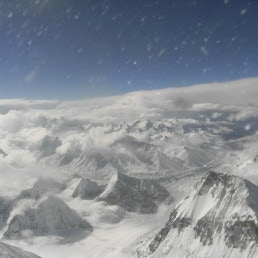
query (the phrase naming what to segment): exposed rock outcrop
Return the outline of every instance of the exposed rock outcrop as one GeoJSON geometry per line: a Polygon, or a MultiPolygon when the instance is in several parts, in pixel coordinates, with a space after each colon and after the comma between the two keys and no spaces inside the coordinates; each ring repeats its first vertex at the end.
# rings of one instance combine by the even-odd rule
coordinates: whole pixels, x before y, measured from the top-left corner
{"type": "Polygon", "coordinates": [[[156,180],[146,179],[134,178],[118,172],[112,178],[106,188],[104,192],[100,195],[99,199],[107,202],[108,204],[121,206],[123,208],[128,211],[133,212],[137,211],[143,213],[152,213],[156,211],[158,206],[157,204],[165,200],[169,196],[169,192],[155,181],[156,180]]]}
{"type": "Polygon", "coordinates": [[[75,189],[72,195],[74,198],[79,197],[82,199],[93,199],[100,195],[103,191],[104,190],[103,187],[99,186],[96,182],[92,181],[87,178],[86,179],[82,178],[79,183],[75,189]]]}

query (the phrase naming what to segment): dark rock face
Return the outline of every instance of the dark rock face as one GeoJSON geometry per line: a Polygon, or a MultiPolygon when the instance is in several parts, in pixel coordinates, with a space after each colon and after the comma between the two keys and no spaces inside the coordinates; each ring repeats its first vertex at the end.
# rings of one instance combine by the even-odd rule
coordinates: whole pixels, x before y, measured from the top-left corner
{"type": "Polygon", "coordinates": [[[226,187],[228,187],[232,186],[232,184],[231,180],[232,176],[226,175],[221,173],[217,173],[212,171],[209,171],[207,175],[205,175],[202,182],[202,186],[199,190],[198,193],[199,195],[203,195],[207,194],[210,189],[215,186],[219,187],[219,184],[221,184],[226,187]]]}
{"type": "Polygon", "coordinates": [[[170,230],[170,228],[165,226],[165,227],[161,229],[159,233],[157,234],[153,240],[149,245],[148,247],[151,255],[153,253],[157,250],[158,246],[159,248],[160,243],[164,241],[170,230]]]}
{"type": "Polygon", "coordinates": [[[11,211],[12,206],[12,202],[11,201],[4,198],[0,197],[0,229],[2,229],[5,225],[7,221],[11,211]]]}
{"type": "Polygon", "coordinates": [[[258,244],[258,226],[256,222],[252,220],[240,221],[242,220],[238,220],[236,221],[226,222],[225,229],[225,233],[226,245],[229,247],[237,248],[246,249],[249,243],[252,242],[258,244]]]}
{"type": "Polygon", "coordinates": [[[133,212],[137,211],[143,213],[154,213],[157,209],[157,203],[164,201],[169,195],[168,191],[156,182],[153,180],[145,179],[141,179],[130,177],[121,173],[117,173],[111,180],[108,185],[105,191],[101,195],[99,199],[105,201],[109,204],[114,205],[118,205],[127,210],[128,211],[133,212]]]}
{"type": "Polygon", "coordinates": [[[170,230],[176,229],[178,231],[178,235],[179,234],[187,227],[191,225],[191,218],[184,218],[177,217],[178,213],[178,209],[176,209],[170,214],[169,219],[165,225],[160,231],[154,238],[152,242],[149,245],[149,247],[150,253],[154,253],[155,251],[163,240],[165,240],[166,237],[170,230]]]}
{"type": "Polygon", "coordinates": [[[86,221],[81,218],[77,212],[73,210],[59,198],[50,196],[40,204],[37,209],[29,209],[24,212],[24,214],[19,214],[13,217],[13,218],[10,222],[7,230],[4,234],[5,237],[11,239],[17,239],[21,238],[24,230],[28,230],[32,231],[35,236],[53,235],[60,236],[69,236],[83,231],[88,232],[92,232],[93,230],[92,226],[86,221]]]}
{"type": "Polygon", "coordinates": [[[196,225],[193,229],[195,233],[195,238],[199,238],[200,241],[204,246],[213,244],[213,238],[216,234],[221,232],[223,225],[221,221],[216,218],[216,216],[210,216],[210,214],[206,216],[205,216],[198,221],[196,225]],[[211,217],[215,219],[213,221],[211,218],[211,217]]]}
{"type": "Polygon", "coordinates": [[[79,183],[74,191],[72,195],[74,198],[79,197],[82,199],[93,199],[100,195],[103,191],[104,189],[96,183],[86,178],[87,179],[81,179],[79,183]]]}
{"type": "Polygon", "coordinates": [[[0,155],[3,155],[1,156],[6,157],[7,156],[7,152],[6,154],[1,148],[0,151],[0,155]]]}
{"type": "Polygon", "coordinates": [[[150,251],[150,253],[154,253],[162,241],[165,240],[166,237],[170,230],[171,230],[173,222],[177,215],[178,210],[176,209],[170,214],[169,219],[163,228],[161,229],[159,233],[157,233],[153,240],[149,245],[148,247],[150,251]]]}

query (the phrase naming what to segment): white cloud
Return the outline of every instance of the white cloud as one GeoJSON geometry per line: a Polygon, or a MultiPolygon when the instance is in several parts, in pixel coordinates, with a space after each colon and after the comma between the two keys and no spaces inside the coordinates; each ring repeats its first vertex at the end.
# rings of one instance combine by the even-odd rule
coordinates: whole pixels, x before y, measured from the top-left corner
{"type": "Polygon", "coordinates": [[[89,153],[93,151],[109,149],[112,144],[126,135],[126,133],[124,129],[122,129],[116,132],[113,132],[107,133],[110,129],[110,125],[106,126],[99,126],[91,128],[88,133],[80,133],[73,135],[71,135],[67,137],[62,140],[62,145],[57,148],[56,152],[61,155],[63,155],[67,153],[89,153]]]}

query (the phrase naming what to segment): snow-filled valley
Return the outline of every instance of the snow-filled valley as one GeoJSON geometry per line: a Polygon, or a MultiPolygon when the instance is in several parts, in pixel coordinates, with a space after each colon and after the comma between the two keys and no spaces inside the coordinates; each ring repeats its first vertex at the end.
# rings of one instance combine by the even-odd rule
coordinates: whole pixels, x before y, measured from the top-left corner
{"type": "Polygon", "coordinates": [[[89,257],[244,257],[258,257],[258,78],[251,78],[238,81],[194,86],[185,88],[171,88],[162,90],[135,92],[121,96],[71,101],[45,100],[0,100],[0,228],[1,232],[0,257],[41,257],[45,258],[70,257],[76,258],[89,257]]]}

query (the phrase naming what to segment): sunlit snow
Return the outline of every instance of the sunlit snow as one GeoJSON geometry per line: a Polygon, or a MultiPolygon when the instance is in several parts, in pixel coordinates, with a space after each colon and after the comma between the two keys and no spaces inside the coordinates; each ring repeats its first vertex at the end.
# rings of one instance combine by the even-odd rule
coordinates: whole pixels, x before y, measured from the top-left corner
{"type": "MultiPolygon", "coordinates": [[[[134,92],[119,96],[74,101],[42,100],[0,100],[0,198],[0,220],[2,241],[47,258],[68,257],[134,257],[148,255],[146,243],[165,225],[171,211],[177,206],[181,218],[190,218],[197,223],[217,207],[224,211],[228,219],[236,211],[244,218],[258,215],[245,202],[247,191],[253,191],[254,187],[251,183],[245,189],[240,179],[229,179],[243,190],[243,196],[233,206],[225,209],[226,201],[230,199],[232,188],[223,194],[229,199],[219,201],[226,186],[215,183],[217,188],[205,195],[197,196],[201,180],[210,170],[220,173],[242,177],[257,185],[258,125],[258,98],[257,77],[238,81],[200,85],[184,88],[170,88],[162,90],[134,92]],[[72,231],[71,225],[86,232],[72,231]],[[44,220],[49,215],[52,219],[44,220]]],[[[181,248],[176,250],[170,242],[178,234],[173,231],[168,233],[169,238],[163,241],[154,257],[163,257],[172,253],[182,254],[181,250],[202,257],[214,251],[215,246],[203,247],[202,242],[195,238],[190,226],[177,241],[181,248]]],[[[217,234],[214,241],[223,245],[217,234]]],[[[235,249],[231,256],[239,254],[235,249]]],[[[252,253],[253,257],[258,254],[251,249],[252,253]]]]}

